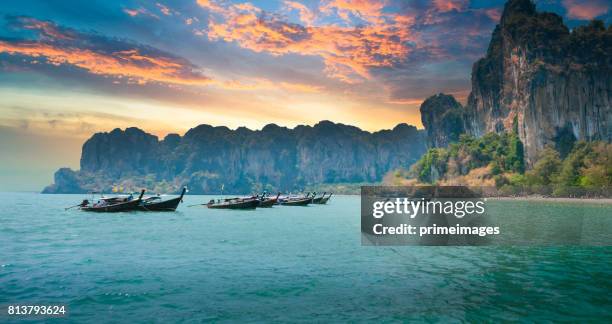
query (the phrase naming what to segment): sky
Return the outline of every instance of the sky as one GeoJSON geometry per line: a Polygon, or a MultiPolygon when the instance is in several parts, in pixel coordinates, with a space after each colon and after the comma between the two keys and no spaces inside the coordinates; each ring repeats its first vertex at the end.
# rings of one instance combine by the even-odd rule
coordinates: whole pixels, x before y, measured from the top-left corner
{"type": "MultiPolygon", "coordinates": [[[[440,92],[452,94],[464,103],[470,90],[470,73],[473,62],[483,56],[504,4],[504,0],[338,0],[234,1],[222,0],[146,1],[75,0],[53,1],[4,0],[0,9],[0,153],[0,190],[38,190],[52,182],[52,173],[60,167],[78,168],[81,145],[92,133],[136,126],[161,138],[169,133],[183,133],[200,124],[258,129],[269,123],[290,127],[300,124],[312,125],[323,119],[354,125],[369,131],[392,128],[400,122],[422,127],[418,107],[425,98],[440,92]]],[[[610,2],[606,0],[536,0],[537,9],[559,13],[571,28],[596,17],[609,23],[611,19],[610,2]]]]}

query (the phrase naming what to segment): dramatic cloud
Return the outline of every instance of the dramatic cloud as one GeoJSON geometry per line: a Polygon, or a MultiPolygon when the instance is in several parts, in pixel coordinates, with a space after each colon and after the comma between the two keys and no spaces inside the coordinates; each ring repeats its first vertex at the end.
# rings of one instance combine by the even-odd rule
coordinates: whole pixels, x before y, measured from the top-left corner
{"type": "Polygon", "coordinates": [[[352,17],[354,17],[373,24],[380,23],[384,23],[382,10],[387,3],[387,1],[365,0],[331,0],[320,7],[321,12],[328,14],[335,10],[338,16],[350,23],[352,17]]]}
{"type": "Polygon", "coordinates": [[[74,30],[60,27],[52,23],[26,17],[11,18],[11,23],[14,28],[33,31],[37,33],[37,39],[0,39],[0,53],[23,56],[30,59],[31,64],[69,65],[83,69],[93,74],[125,80],[135,83],[157,82],[182,85],[203,85],[211,82],[210,78],[202,74],[197,66],[184,59],[172,55],[153,48],[118,39],[107,38],[102,36],[82,33],[74,30]]]}
{"type": "Polygon", "coordinates": [[[153,22],[161,28],[143,41],[167,49],[163,50],[123,38],[106,37],[96,32],[65,28],[52,22],[23,17],[8,19],[19,37],[0,38],[0,54],[13,57],[4,66],[21,66],[47,74],[55,67],[60,73],[75,78],[82,78],[73,73],[77,69],[113,86],[128,84],[150,88],[164,86],[171,90],[209,93],[219,90],[275,93],[280,95],[318,93],[358,95],[373,102],[412,105],[429,94],[441,91],[465,91],[470,83],[463,82],[465,89],[450,87],[443,82],[427,83],[432,89],[422,89],[423,80],[437,75],[445,69],[461,69],[462,79],[468,80],[471,62],[481,56],[500,13],[499,8],[482,7],[472,8],[466,0],[405,1],[391,0],[326,0],[315,2],[284,0],[273,6],[260,7],[248,2],[198,0],[188,5],[172,5],[168,2],[152,2],[130,7],[118,6],[126,23],[142,26],[153,22]],[[165,43],[157,43],[157,34],[170,30],[166,25],[171,25],[177,43],[186,44],[176,51],[168,51],[165,43]]]}
{"type": "Polygon", "coordinates": [[[571,18],[585,20],[589,20],[607,13],[609,8],[609,4],[607,1],[603,0],[581,1],[579,0],[563,0],[562,4],[566,8],[567,12],[567,16],[571,18]]]}
{"type": "MultiPolygon", "coordinates": [[[[282,55],[291,53],[303,55],[315,55],[323,58],[327,75],[350,83],[360,79],[370,79],[369,69],[377,67],[390,67],[404,60],[416,43],[417,39],[410,31],[412,18],[395,14],[383,14],[381,2],[337,0],[328,3],[320,9],[323,13],[334,10],[341,17],[348,20],[350,14],[370,23],[356,27],[332,25],[309,26],[288,22],[278,15],[266,12],[252,4],[244,3],[222,7],[209,1],[198,1],[201,6],[210,10],[212,14],[207,35],[209,39],[237,43],[242,47],[258,52],[264,52],[274,55],[282,55]]],[[[307,9],[289,1],[288,5],[301,11],[304,20],[312,21],[314,17],[307,15],[307,9]]]]}

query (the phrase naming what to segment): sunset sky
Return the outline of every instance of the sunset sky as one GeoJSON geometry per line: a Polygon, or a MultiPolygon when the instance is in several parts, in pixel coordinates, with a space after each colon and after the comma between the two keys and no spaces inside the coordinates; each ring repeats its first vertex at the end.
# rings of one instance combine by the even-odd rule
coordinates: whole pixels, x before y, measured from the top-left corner
{"type": "MultiPolygon", "coordinates": [[[[78,169],[81,144],[95,132],[135,126],[161,137],[170,132],[182,133],[200,124],[223,125],[233,128],[241,126],[258,129],[269,123],[292,127],[299,124],[313,124],[324,119],[355,125],[370,131],[389,128],[403,122],[421,127],[418,105],[427,97],[438,92],[451,93],[464,102],[470,88],[471,63],[483,55],[504,3],[500,0],[371,1],[367,0],[275,1],[226,1],[204,0],[168,1],[19,1],[2,1],[0,16],[0,190],[37,190],[52,182],[52,174],[58,167],[67,166],[78,169]]],[[[553,11],[563,16],[570,28],[595,17],[611,22],[610,2],[605,0],[541,0],[536,2],[539,10],[553,11]]]]}

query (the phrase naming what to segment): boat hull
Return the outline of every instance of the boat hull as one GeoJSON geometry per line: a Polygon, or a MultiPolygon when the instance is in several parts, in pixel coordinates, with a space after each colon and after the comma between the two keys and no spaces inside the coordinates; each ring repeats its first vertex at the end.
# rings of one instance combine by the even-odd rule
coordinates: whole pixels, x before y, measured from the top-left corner
{"type": "Polygon", "coordinates": [[[260,201],[256,199],[251,199],[253,200],[246,200],[235,202],[223,203],[219,203],[207,204],[206,206],[211,209],[253,209],[257,208],[260,202],[260,201]]]}
{"type": "Polygon", "coordinates": [[[318,198],[314,198],[312,202],[314,204],[324,204],[326,203],[326,199],[325,202],[323,197],[316,197],[318,198]]]}
{"type": "Polygon", "coordinates": [[[311,203],[313,199],[311,198],[304,198],[302,199],[294,199],[282,201],[280,204],[284,206],[306,206],[311,203]]]}
{"type": "Polygon", "coordinates": [[[277,198],[272,198],[268,199],[260,200],[258,207],[265,208],[269,208],[276,204],[278,200],[277,198]]]}
{"type": "Polygon", "coordinates": [[[138,210],[143,211],[162,212],[166,211],[170,212],[171,211],[175,211],[181,201],[182,197],[175,198],[159,202],[149,203],[145,203],[138,206],[138,210]]]}
{"type": "Polygon", "coordinates": [[[97,207],[95,206],[87,207],[83,207],[79,208],[83,211],[92,212],[122,212],[138,210],[141,201],[140,200],[134,200],[132,201],[115,204],[105,206],[101,206],[97,207]]]}

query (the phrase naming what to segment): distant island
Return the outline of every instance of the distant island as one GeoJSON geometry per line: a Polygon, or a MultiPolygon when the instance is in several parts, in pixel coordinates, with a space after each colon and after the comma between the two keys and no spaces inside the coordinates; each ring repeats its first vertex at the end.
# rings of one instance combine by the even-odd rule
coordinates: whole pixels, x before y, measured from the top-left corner
{"type": "Polygon", "coordinates": [[[235,130],[207,125],[201,125],[191,129],[184,136],[169,134],[162,140],[137,128],[117,129],[107,133],[97,133],[84,143],[78,172],[63,167],[54,174],[55,183],[43,189],[43,193],[82,193],[90,191],[129,191],[145,188],[153,192],[177,192],[186,184],[191,193],[206,194],[232,193],[237,194],[267,191],[299,191],[316,186],[330,190],[346,188],[346,184],[373,183],[380,182],[389,171],[411,165],[425,153],[425,133],[412,126],[401,124],[392,129],[370,133],[356,127],[324,121],[312,126],[298,126],[292,129],[270,124],[259,130],[252,130],[242,127],[235,130]]]}

